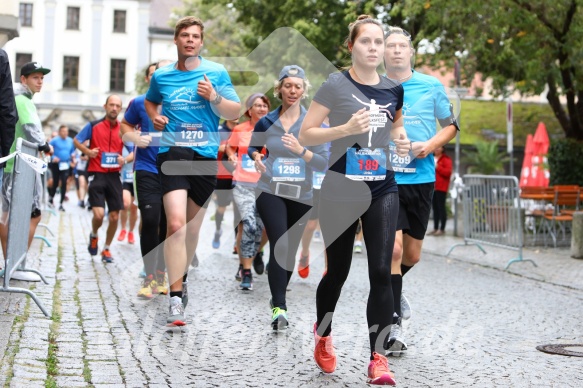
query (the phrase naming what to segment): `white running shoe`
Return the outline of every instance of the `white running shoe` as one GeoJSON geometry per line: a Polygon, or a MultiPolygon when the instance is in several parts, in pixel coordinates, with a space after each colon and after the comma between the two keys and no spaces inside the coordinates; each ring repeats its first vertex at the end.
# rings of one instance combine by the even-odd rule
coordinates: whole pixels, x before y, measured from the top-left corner
{"type": "Polygon", "coordinates": [[[405,296],[403,292],[401,294],[400,302],[401,312],[401,316],[404,320],[408,320],[411,318],[412,312],[411,306],[408,300],[405,296]]]}

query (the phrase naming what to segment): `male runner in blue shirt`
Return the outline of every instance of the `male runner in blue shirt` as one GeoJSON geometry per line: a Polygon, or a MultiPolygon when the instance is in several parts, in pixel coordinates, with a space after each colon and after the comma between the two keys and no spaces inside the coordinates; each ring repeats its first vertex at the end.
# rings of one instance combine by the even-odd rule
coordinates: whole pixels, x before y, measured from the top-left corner
{"type": "Polygon", "coordinates": [[[401,317],[407,320],[410,316],[410,307],[402,294],[402,276],[420,260],[422,246],[428,223],[435,180],[435,169],[432,151],[446,144],[455,136],[459,128],[450,107],[450,103],[443,86],[436,78],[412,70],[414,51],[409,32],[397,27],[389,27],[385,37],[385,64],[387,76],[401,83],[404,90],[403,117],[404,127],[411,142],[409,155],[404,158],[399,157],[395,152],[391,152],[391,163],[398,184],[399,198],[399,216],[392,260],[391,283],[393,290],[395,314],[389,337],[389,348],[388,355],[399,355],[408,348],[402,337],[401,317]],[[436,121],[440,123],[442,129],[437,132],[436,121]]]}
{"type": "Polygon", "coordinates": [[[199,55],[203,42],[204,25],[200,19],[188,15],[176,23],[174,41],[177,47],[178,61],[155,72],[151,80],[145,103],[146,110],[156,130],[163,132],[158,157],[158,167],[161,172],[161,180],[163,191],[163,202],[167,219],[167,240],[164,251],[170,286],[170,310],[167,324],[173,326],[185,325],[183,287],[189,265],[195,253],[198,237],[208,200],[216,185],[217,165],[216,161],[220,139],[217,131],[220,115],[232,120],[239,117],[240,102],[226,70],[222,65],[207,60],[199,55]]]}

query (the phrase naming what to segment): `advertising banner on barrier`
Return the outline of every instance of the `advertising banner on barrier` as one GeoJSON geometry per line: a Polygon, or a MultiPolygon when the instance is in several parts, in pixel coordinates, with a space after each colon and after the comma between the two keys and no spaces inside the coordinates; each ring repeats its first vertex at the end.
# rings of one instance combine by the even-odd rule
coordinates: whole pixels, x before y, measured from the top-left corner
{"type": "Polygon", "coordinates": [[[46,171],[47,167],[47,163],[40,159],[33,156],[22,153],[18,151],[10,154],[4,157],[0,158],[0,164],[5,162],[10,159],[14,158],[16,155],[20,155],[23,161],[37,172],[42,174],[46,171]]]}

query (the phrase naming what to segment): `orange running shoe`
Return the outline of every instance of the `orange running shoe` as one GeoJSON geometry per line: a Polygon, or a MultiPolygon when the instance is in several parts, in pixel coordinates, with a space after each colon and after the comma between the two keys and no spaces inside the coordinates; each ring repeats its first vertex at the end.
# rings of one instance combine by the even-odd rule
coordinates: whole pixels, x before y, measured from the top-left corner
{"type": "Polygon", "coordinates": [[[394,378],[394,374],[389,370],[387,358],[375,352],[373,354],[374,359],[370,361],[368,368],[368,376],[367,383],[375,385],[388,385],[395,386],[396,382],[394,378]]]}
{"type": "Polygon", "coordinates": [[[89,240],[88,250],[91,256],[93,256],[97,255],[98,251],[98,237],[96,236],[92,236],[90,233],[89,240]]]}
{"type": "Polygon", "coordinates": [[[298,273],[301,278],[307,278],[309,275],[309,254],[305,257],[300,254],[300,256],[298,268],[298,273]]]}
{"type": "Polygon", "coordinates": [[[314,323],[313,330],[315,342],[314,358],[318,367],[325,373],[332,373],[336,369],[336,365],[337,361],[333,346],[332,338],[331,333],[329,336],[323,337],[318,336],[317,331],[317,323],[314,323]]]}
{"type": "Polygon", "coordinates": [[[111,254],[109,249],[104,249],[102,252],[102,261],[106,263],[111,263],[113,262],[113,258],[111,254]]]}
{"type": "Polygon", "coordinates": [[[134,244],[135,242],[134,236],[133,232],[129,231],[131,232],[128,232],[128,243],[130,244],[134,244]]]}
{"type": "Polygon", "coordinates": [[[123,241],[125,238],[127,233],[125,229],[122,229],[119,234],[117,240],[119,241],[123,241]]]}

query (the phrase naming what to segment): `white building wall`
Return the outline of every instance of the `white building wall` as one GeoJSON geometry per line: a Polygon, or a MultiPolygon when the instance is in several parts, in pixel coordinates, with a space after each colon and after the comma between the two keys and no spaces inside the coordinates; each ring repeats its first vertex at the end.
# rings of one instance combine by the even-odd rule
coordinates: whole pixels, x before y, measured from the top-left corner
{"type": "MultiPolygon", "coordinates": [[[[126,59],[126,72],[124,93],[119,93],[125,106],[135,95],[135,74],[149,63],[148,29],[150,17],[150,0],[24,0],[33,4],[33,27],[20,27],[20,36],[7,43],[4,48],[9,56],[13,73],[16,53],[31,53],[33,60],[41,63],[52,70],[45,78],[43,89],[34,99],[42,119],[55,109],[61,109],[61,114],[56,120],[55,124],[64,122],[70,125],[83,126],[87,121],[80,114],[87,109],[93,112],[94,117],[100,117],[103,113],[102,105],[110,92],[110,59],[126,59]],[[63,89],[64,56],[79,56],[79,75],[78,90],[63,89]],[[66,30],[67,10],[68,6],[80,8],[80,19],[79,30],[66,30]],[[126,26],[125,33],[113,32],[114,10],[126,10],[126,26]]],[[[14,6],[18,9],[19,1],[16,1],[14,6]]]]}

